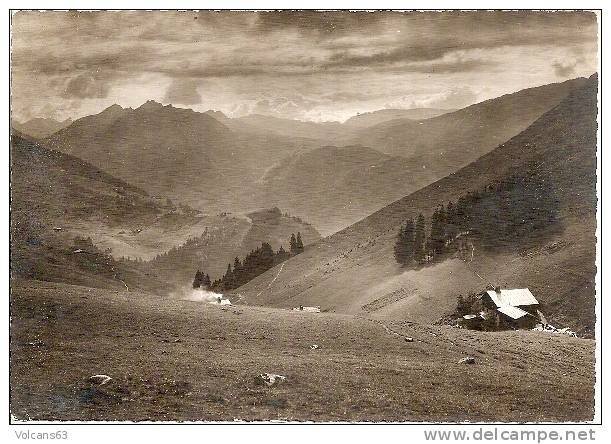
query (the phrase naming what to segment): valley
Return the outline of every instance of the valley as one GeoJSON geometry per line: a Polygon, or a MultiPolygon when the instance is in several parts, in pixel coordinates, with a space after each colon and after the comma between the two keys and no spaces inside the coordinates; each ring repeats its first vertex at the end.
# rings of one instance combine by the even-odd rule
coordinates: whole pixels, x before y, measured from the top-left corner
{"type": "MultiPolygon", "coordinates": [[[[259,294],[276,275],[274,268],[238,290],[250,304],[286,307],[302,305],[317,305],[336,312],[358,313],[362,307],[395,291],[404,291],[408,296],[382,307],[371,314],[382,319],[409,319],[419,322],[432,322],[451,311],[458,295],[482,290],[488,285],[516,286],[529,285],[547,306],[552,318],[585,334],[592,334],[594,322],[595,233],[596,97],[596,76],[536,121],[527,129],[468,166],[376,212],[353,225],[311,246],[301,255],[287,262],[272,288],[259,294]],[[530,244],[506,246],[489,250],[476,246],[473,263],[453,258],[441,263],[409,270],[402,269],[393,258],[392,250],[399,227],[408,217],[415,218],[420,211],[428,217],[437,206],[514,176],[516,171],[551,183],[556,195],[553,201],[559,212],[558,220],[546,226],[530,244]],[[562,246],[554,253],[553,244],[562,246]]],[[[538,205],[516,199],[512,205],[538,205]]]]}

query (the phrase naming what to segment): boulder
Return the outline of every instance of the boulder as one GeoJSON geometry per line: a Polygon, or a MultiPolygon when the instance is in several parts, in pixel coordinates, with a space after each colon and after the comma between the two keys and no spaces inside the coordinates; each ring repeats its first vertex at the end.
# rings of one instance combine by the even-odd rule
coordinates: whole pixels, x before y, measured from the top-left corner
{"type": "Polygon", "coordinates": [[[110,376],[102,374],[97,374],[92,376],[87,380],[91,383],[98,385],[104,385],[110,382],[112,379],[110,376]]]}
{"type": "Polygon", "coordinates": [[[278,374],[263,373],[258,375],[255,379],[255,385],[262,385],[271,386],[279,384],[286,381],[286,377],[278,374]]]}

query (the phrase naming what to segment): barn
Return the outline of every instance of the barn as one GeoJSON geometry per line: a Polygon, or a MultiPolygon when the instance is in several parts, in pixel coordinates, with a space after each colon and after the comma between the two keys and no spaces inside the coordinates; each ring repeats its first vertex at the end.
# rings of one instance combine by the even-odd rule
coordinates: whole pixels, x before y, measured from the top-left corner
{"type": "Polygon", "coordinates": [[[482,302],[488,313],[494,317],[497,327],[502,328],[532,328],[539,322],[539,317],[537,311],[540,304],[528,288],[518,289],[502,289],[498,287],[493,290],[488,290],[481,295],[482,302]]]}

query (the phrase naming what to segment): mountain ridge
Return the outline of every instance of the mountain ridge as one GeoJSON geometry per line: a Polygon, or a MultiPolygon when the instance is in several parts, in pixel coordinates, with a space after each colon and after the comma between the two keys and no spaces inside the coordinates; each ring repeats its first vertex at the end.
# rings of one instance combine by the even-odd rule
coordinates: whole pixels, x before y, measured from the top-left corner
{"type": "Polygon", "coordinates": [[[301,255],[286,262],[280,275],[273,269],[237,290],[248,303],[284,307],[299,305],[319,305],[328,310],[353,314],[361,312],[361,307],[378,300],[389,302],[371,315],[383,319],[408,319],[420,322],[432,322],[453,310],[457,295],[480,290],[486,286],[476,275],[487,276],[498,284],[531,288],[553,320],[586,334],[592,334],[594,322],[594,264],[596,240],[592,237],[596,226],[596,78],[590,78],[582,88],[576,90],[525,130],[466,167],[393,203],[347,228],[312,245],[301,255]],[[550,234],[544,242],[516,250],[509,245],[503,251],[477,253],[473,263],[469,264],[457,258],[449,258],[440,263],[413,270],[401,270],[392,257],[392,249],[399,226],[407,217],[414,217],[421,211],[428,218],[437,205],[456,199],[470,191],[483,189],[526,167],[530,175],[552,182],[559,203],[561,234],[550,234]],[[569,274],[563,270],[576,270],[569,274]],[[274,285],[267,287],[273,278],[274,285]],[[546,270],[545,277],[539,270],[546,270]]]}

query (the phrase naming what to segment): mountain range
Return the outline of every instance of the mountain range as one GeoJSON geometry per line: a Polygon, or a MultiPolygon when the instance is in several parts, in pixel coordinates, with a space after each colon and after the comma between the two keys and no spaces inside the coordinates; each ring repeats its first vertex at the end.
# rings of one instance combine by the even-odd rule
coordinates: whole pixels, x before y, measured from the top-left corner
{"type": "Polygon", "coordinates": [[[40,143],[14,130],[11,139],[11,271],[16,276],[110,288],[139,288],[158,293],[167,293],[168,289],[188,285],[197,268],[203,268],[214,277],[220,276],[228,263],[264,242],[269,242],[277,249],[282,243],[287,250],[291,233],[302,232],[304,245],[320,239],[318,232],[306,222],[275,209],[257,212],[245,217],[223,213],[214,215],[203,214],[182,203],[174,203],[170,199],[150,196],[147,192],[109,174],[74,156],[47,148],[40,143]],[[195,256],[189,253],[195,245],[198,251],[195,256]],[[174,270],[166,274],[169,262],[174,270]],[[216,260],[203,260],[208,257],[216,260]]]}
{"type": "MultiPolygon", "coordinates": [[[[13,273],[50,280],[62,279],[62,264],[71,263],[75,239],[88,237],[101,250],[110,249],[116,261],[111,268],[123,278],[120,283],[110,274],[112,285],[140,285],[152,291],[184,285],[198,267],[217,277],[235,256],[242,256],[265,240],[278,249],[292,233],[300,230],[308,247],[304,253],[271,270],[236,291],[249,303],[288,307],[296,304],[321,305],[327,310],[350,313],[367,312],[378,318],[435,322],[452,310],[457,297],[493,284],[531,287],[553,319],[589,335],[593,325],[595,229],[596,77],[535,88],[421,121],[392,120],[369,128],[373,134],[386,124],[408,137],[413,125],[430,135],[433,129],[465,122],[456,133],[456,146],[471,144],[464,157],[480,156],[464,167],[456,152],[443,158],[418,149],[390,155],[363,145],[331,146],[312,139],[295,139],[282,146],[282,135],[264,135],[262,127],[239,132],[219,116],[148,102],[135,110],[113,106],[96,115],[84,117],[40,142],[14,130],[12,144],[12,219],[13,273]],[[399,225],[421,212],[429,219],[435,208],[470,194],[517,181],[516,193],[503,203],[505,209],[552,207],[555,220],[534,238],[526,238],[511,244],[492,247],[474,237],[472,263],[455,256],[417,269],[401,269],[391,253],[399,225]],[[490,149],[493,121],[509,116],[499,135],[515,131],[543,110],[528,126],[490,149]],[[547,186],[537,194],[553,200],[535,203],[514,197],[531,192],[523,178],[535,178],[547,186]],[[193,208],[185,203],[216,200],[216,207],[193,208]],[[262,210],[264,203],[307,218],[291,217],[278,209],[262,210]],[[213,212],[228,202],[240,212],[213,212]],[[488,135],[473,138],[477,127],[488,135]],[[426,156],[429,168],[417,167],[426,156]],[[318,229],[325,235],[341,230],[321,240],[318,229]]],[[[92,276],[75,265],[68,282],[80,284],[92,276]]],[[[487,218],[496,218],[485,207],[478,207],[487,218]]],[[[436,140],[442,147],[447,135],[436,140]]]]}
{"type": "MultiPolygon", "coordinates": [[[[320,305],[323,310],[357,314],[365,311],[380,319],[406,319],[417,322],[436,322],[454,310],[457,297],[480,291],[490,285],[530,288],[542,304],[542,308],[552,321],[572,328],[583,334],[592,335],[595,321],[594,302],[596,203],[596,157],[597,75],[589,79],[576,82],[579,86],[525,129],[463,168],[389,205],[347,228],[308,247],[304,253],[271,270],[236,290],[248,303],[287,307],[302,305],[320,305]],[[516,191],[500,203],[505,211],[518,211],[525,215],[545,210],[555,217],[526,237],[507,244],[488,246],[476,236],[471,239],[472,255],[469,260],[458,255],[430,265],[409,269],[400,268],[393,256],[393,248],[399,228],[405,220],[423,213],[428,220],[435,209],[467,195],[499,186],[507,186],[516,191]]],[[[503,223],[504,213],[479,206],[482,218],[496,215],[492,223],[503,223]]]]}
{"type": "Polygon", "coordinates": [[[47,137],[68,126],[72,123],[72,119],[68,118],[63,121],[59,121],[49,118],[33,118],[22,123],[18,121],[14,120],[11,123],[12,128],[23,134],[37,139],[41,139],[47,137]]]}
{"type": "Polygon", "coordinates": [[[309,221],[325,236],[339,230],[397,199],[437,180],[466,165],[524,129],[573,90],[584,84],[585,78],[525,90],[423,120],[411,119],[446,112],[441,110],[387,110],[358,116],[343,124],[306,122],[255,115],[232,119],[219,112],[200,113],[150,101],[135,109],[113,106],[96,115],[81,118],[43,141],[46,146],[77,156],[117,177],[144,189],[153,196],[169,196],[207,214],[229,211],[243,214],[275,205],[309,221]],[[378,122],[387,118],[391,119],[363,129],[363,122],[378,122]],[[327,186],[332,186],[332,192],[320,194],[327,186]],[[396,115],[411,116],[395,119],[396,115]]]}

